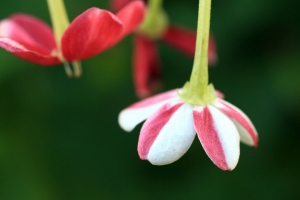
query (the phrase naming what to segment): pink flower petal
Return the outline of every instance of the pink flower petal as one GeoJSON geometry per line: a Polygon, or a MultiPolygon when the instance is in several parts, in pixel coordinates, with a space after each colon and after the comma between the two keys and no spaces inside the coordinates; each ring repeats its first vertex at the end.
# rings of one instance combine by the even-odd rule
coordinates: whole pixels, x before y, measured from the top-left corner
{"type": "Polygon", "coordinates": [[[161,83],[161,75],[160,64],[158,56],[157,48],[155,42],[148,40],[144,36],[140,35],[136,35],[134,39],[135,39],[134,44],[134,67],[133,71],[134,75],[134,82],[137,95],[141,98],[151,95],[154,90],[158,88],[161,83]]]}
{"type": "Polygon", "coordinates": [[[19,57],[25,60],[27,60],[40,65],[44,65],[46,66],[53,65],[61,63],[61,61],[55,56],[48,55],[48,56],[40,54],[37,52],[28,50],[23,46],[16,42],[10,39],[6,38],[1,38],[0,36],[0,47],[1,47],[19,57]]]}
{"type": "Polygon", "coordinates": [[[145,5],[143,1],[134,1],[130,3],[117,13],[116,16],[122,21],[124,28],[124,29],[123,33],[121,37],[123,37],[135,30],[142,21],[144,17],[146,11],[145,5]]]}
{"type": "Polygon", "coordinates": [[[196,31],[194,31],[178,26],[176,26],[172,25],[174,26],[169,26],[168,28],[163,35],[163,41],[164,41],[175,48],[181,51],[189,56],[194,57],[196,41],[196,31]]]}
{"type": "Polygon", "coordinates": [[[135,0],[110,0],[110,6],[112,9],[112,10],[116,12],[120,10],[124,7],[129,3],[135,0]]]}
{"type": "Polygon", "coordinates": [[[56,55],[53,54],[56,48],[54,38],[52,31],[48,25],[36,18],[32,16],[23,14],[14,14],[10,18],[0,21],[0,46],[3,48],[19,57],[41,65],[52,65],[60,63],[56,55]]]}
{"type": "Polygon", "coordinates": [[[221,92],[219,90],[215,90],[215,92],[218,98],[224,99],[225,97],[225,95],[221,92]]]}
{"type": "Polygon", "coordinates": [[[176,90],[170,90],[172,91],[165,92],[145,99],[134,104],[133,104],[122,111],[120,112],[118,120],[120,125],[124,130],[129,132],[130,131],[138,124],[146,119],[152,114],[160,108],[161,106],[175,98],[178,98],[176,90]]]}
{"type": "Polygon", "coordinates": [[[194,139],[195,135],[195,131],[193,127],[192,106],[181,102],[182,103],[168,103],[163,106],[146,121],[143,126],[140,134],[138,146],[138,152],[141,159],[147,160],[155,165],[164,165],[169,164],[177,160],[184,155],[191,145],[194,139]]]}
{"type": "MultiPolygon", "coordinates": [[[[196,31],[185,28],[178,26],[173,25],[169,27],[168,28],[163,35],[162,39],[171,46],[186,54],[191,57],[194,57],[196,41],[196,31]]],[[[211,36],[210,38],[208,50],[208,56],[209,64],[214,64],[216,61],[216,47],[215,42],[213,37],[211,36]]]]}
{"type": "Polygon", "coordinates": [[[240,138],[237,130],[235,126],[230,119],[217,109],[212,106],[207,106],[203,107],[196,107],[193,112],[194,122],[195,129],[198,135],[198,137],[206,153],[216,166],[223,170],[230,170],[234,169],[238,162],[240,150],[239,145],[240,138]]]}
{"type": "Polygon", "coordinates": [[[245,143],[246,144],[257,147],[258,145],[258,135],[256,130],[249,118],[239,109],[233,105],[223,100],[219,99],[214,103],[215,106],[227,115],[232,118],[233,121],[237,127],[241,138],[241,141],[245,143]]]}
{"type": "Polygon", "coordinates": [[[218,59],[217,56],[217,50],[215,40],[213,36],[214,35],[210,35],[209,41],[208,52],[208,60],[210,65],[214,65],[216,64],[218,59]]]}
{"type": "Polygon", "coordinates": [[[72,61],[81,60],[91,57],[110,47],[115,44],[122,33],[123,29],[122,23],[116,16],[111,13],[107,11],[96,8],[90,8],[74,19],[70,25],[65,32],[62,38],[62,51],[64,56],[68,61],[72,61]]]}
{"type": "Polygon", "coordinates": [[[44,49],[50,54],[55,48],[56,50],[56,45],[53,33],[51,27],[47,24],[36,17],[24,14],[16,14],[9,17],[9,21],[14,23],[20,27],[26,34],[28,36],[24,36],[24,33],[20,32],[18,32],[12,28],[15,28],[13,27],[8,27],[11,29],[5,30],[9,33],[9,38],[23,45],[23,43],[29,43],[33,42],[36,44],[35,45],[39,46],[44,49]],[[26,40],[30,41],[26,42],[26,40]]]}

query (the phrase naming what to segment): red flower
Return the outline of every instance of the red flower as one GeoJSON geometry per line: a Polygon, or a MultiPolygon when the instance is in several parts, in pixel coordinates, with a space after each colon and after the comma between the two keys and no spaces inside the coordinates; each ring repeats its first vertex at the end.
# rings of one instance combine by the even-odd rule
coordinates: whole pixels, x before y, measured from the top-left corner
{"type": "MultiPolygon", "coordinates": [[[[146,97],[152,94],[154,90],[160,86],[161,82],[161,67],[158,50],[156,44],[157,40],[149,37],[141,32],[136,32],[134,39],[134,65],[133,63],[134,83],[136,92],[139,97],[142,98],[146,97]]],[[[169,25],[162,33],[160,37],[161,40],[185,54],[191,57],[194,57],[196,38],[196,31],[190,30],[186,28],[179,26],[173,25],[169,25]]],[[[216,52],[216,48],[215,43],[213,37],[211,37],[209,43],[209,64],[215,64],[217,59],[216,52]]],[[[111,0],[110,5],[113,10],[117,11],[130,2],[135,0],[111,0]]]]}
{"type": "Polygon", "coordinates": [[[130,32],[134,30],[140,23],[144,17],[145,7],[143,2],[139,1],[135,1],[125,7],[115,15],[108,11],[97,8],[90,8],[75,18],[71,23],[62,36],[59,47],[55,42],[55,38],[52,30],[46,23],[32,16],[24,14],[15,14],[0,22],[0,47],[1,47],[19,57],[37,64],[48,66],[58,64],[64,62],[71,62],[86,59],[95,55],[114,45],[130,32]]]}

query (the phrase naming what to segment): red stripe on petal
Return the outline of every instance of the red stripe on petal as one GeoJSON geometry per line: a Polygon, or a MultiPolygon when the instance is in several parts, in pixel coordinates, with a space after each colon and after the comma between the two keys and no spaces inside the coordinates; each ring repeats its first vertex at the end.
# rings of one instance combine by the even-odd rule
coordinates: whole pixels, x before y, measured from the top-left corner
{"type": "Polygon", "coordinates": [[[223,150],[217,131],[215,127],[213,118],[207,106],[205,106],[201,111],[197,110],[194,110],[193,113],[195,130],[196,130],[198,137],[206,153],[214,163],[216,165],[223,170],[230,170],[230,169],[227,164],[224,151],[223,150]]]}
{"type": "Polygon", "coordinates": [[[134,39],[134,67],[133,71],[134,75],[134,83],[136,92],[139,97],[142,98],[149,96],[156,89],[160,86],[161,82],[161,72],[157,49],[155,42],[148,40],[144,36],[140,35],[136,35],[134,39]]]}
{"type": "Polygon", "coordinates": [[[118,40],[123,31],[123,27],[122,23],[116,16],[111,13],[107,11],[96,8],[90,8],[74,19],[70,25],[65,32],[62,38],[62,51],[65,58],[70,61],[82,60],[93,56],[110,47],[115,44],[118,40]]]}
{"type": "Polygon", "coordinates": [[[147,158],[148,153],[152,145],[162,129],[172,116],[183,104],[184,103],[179,103],[174,105],[168,104],[166,104],[162,107],[155,113],[149,118],[147,119],[142,128],[140,133],[138,145],[138,152],[141,159],[146,160],[147,158]]]}
{"type": "Polygon", "coordinates": [[[145,5],[143,1],[134,1],[130,3],[117,13],[116,16],[122,21],[124,28],[123,34],[122,35],[120,39],[136,29],[140,24],[144,18],[144,17],[146,10],[145,5]]]}
{"type": "Polygon", "coordinates": [[[218,102],[220,102],[222,106],[218,106],[219,109],[226,114],[231,117],[235,120],[242,126],[245,128],[251,137],[253,141],[253,146],[257,147],[258,145],[258,135],[253,125],[246,115],[240,110],[236,107],[223,100],[219,99],[218,102]]]}

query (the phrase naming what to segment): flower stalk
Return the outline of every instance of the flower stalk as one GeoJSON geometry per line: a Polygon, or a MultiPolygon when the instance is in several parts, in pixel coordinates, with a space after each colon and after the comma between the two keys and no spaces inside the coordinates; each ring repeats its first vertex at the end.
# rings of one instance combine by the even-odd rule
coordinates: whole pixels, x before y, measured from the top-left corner
{"type": "MultiPolygon", "coordinates": [[[[58,50],[59,49],[61,49],[61,40],[63,35],[65,31],[68,27],[70,23],[67,14],[64,4],[63,0],[47,0],[47,2],[49,10],[53,28],[56,42],[58,50]]],[[[58,52],[58,56],[59,56],[62,62],[64,62],[65,71],[68,77],[73,77],[73,76],[77,78],[81,76],[82,72],[81,65],[81,63],[77,61],[72,62],[73,70],[73,72],[71,69],[69,65],[61,53],[62,52],[58,52]]]]}
{"type": "Polygon", "coordinates": [[[197,105],[206,105],[214,101],[216,97],[213,85],[211,84],[208,85],[209,80],[208,75],[208,54],[209,36],[210,22],[211,4],[211,0],[200,0],[199,3],[198,19],[197,32],[196,47],[193,67],[191,76],[190,81],[185,84],[180,95],[181,98],[186,102],[197,105]]]}

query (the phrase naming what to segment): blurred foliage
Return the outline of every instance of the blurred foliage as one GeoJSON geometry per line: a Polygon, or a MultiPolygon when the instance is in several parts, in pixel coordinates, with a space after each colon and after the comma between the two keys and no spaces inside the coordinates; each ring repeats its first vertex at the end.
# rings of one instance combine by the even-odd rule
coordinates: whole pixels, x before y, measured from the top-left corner
{"type": "MultiPolygon", "coordinates": [[[[213,0],[211,30],[217,40],[219,63],[210,69],[210,79],[218,89],[224,93],[227,100],[242,109],[252,120],[258,131],[260,139],[259,147],[255,149],[241,144],[241,155],[238,167],[231,172],[223,172],[216,167],[205,154],[197,138],[191,148],[179,161],[167,166],[157,167],[139,159],[136,150],[140,125],[131,133],[122,132],[117,123],[117,117],[120,110],[137,100],[134,94],[131,74],[132,36],[128,37],[116,46],[91,59],[83,61],[83,76],[79,79],[67,79],[62,66],[52,67],[42,67],[22,60],[0,49],[0,180],[0,200],[63,200],[128,199],[299,199],[300,166],[300,88],[300,39],[299,12],[300,2],[296,0],[283,1],[259,0],[213,0]]],[[[160,51],[164,75],[164,90],[182,86],[189,77],[193,61],[160,42],[160,51]]],[[[172,23],[182,24],[192,28],[196,28],[198,1],[194,0],[186,1],[173,0],[163,2],[172,23]]],[[[0,18],[2,19],[16,12],[30,13],[50,23],[46,1],[26,0],[3,1],[0,8],[0,18]]],[[[108,8],[107,0],[65,0],[70,19],[92,6],[108,8]]]]}

